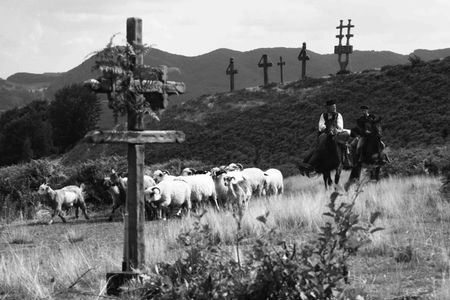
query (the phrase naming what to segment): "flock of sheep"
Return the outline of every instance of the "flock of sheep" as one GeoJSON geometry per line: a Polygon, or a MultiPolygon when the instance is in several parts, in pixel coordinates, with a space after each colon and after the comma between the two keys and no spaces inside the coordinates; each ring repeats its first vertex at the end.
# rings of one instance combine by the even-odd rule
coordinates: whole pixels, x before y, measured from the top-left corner
{"type": "MultiPolygon", "coordinates": [[[[215,167],[208,171],[200,171],[190,168],[185,168],[179,176],[170,175],[167,171],[157,170],[150,176],[144,175],[144,196],[147,212],[155,219],[165,219],[171,216],[173,212],[180,216],[183,207],[190,215],[190,209],[211,204],[218,212],[222,208],[236,207],[243,210],[247,208],[249,200],[253,197],[269,196],[282,194],[284,189],[283,184],[283,175],[279,170],[271,168],[265,171],[255,167],[249,168],[243,168],[242,164],[232,163],[227,166],[215,167]]],[[[42,184],[39,188],[38,193],[47,197],[53,211],[49,224],[53,223],[53,218],[58,215],[66,223],[63,210],[74,207],[78,219],[78,208],[81,208],[85,218],[89,219],[86,210],[84,185],[78,186],[71,185],[58,190],[53,190],[46,184],[42,184]]],[[[104,185],[113,200],[112,211],[108,220],[112,220],[115,210],[125,203],[127,192],[127,179],[113,170],[109,176],[104,178],[104,185]]]]}

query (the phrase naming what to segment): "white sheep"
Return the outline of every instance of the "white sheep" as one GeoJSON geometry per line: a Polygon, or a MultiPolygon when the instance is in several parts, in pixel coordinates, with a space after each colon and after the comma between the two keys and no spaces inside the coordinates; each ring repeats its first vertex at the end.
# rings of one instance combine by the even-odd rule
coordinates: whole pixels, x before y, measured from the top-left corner
{"type": "Polygon", "coordinates": [[[266,178],[266,196],[283,194],[284,190],[283,180],[283,176],[281,172],[277,169],[272,168],[265,171],[264,174],[266,178]]]}
{"type": "Polygon", "coordinates": [[[153,179],[157,184],[164,180],[169,179],[173,179],[177,176],[170,175],[170,173],[166,170],[156,170],[153,174],[153,179]]]}
{"type": "Polygon", "coordinates": [[[197,204],[208,203],[208,201],[212,202],[215,206],[217,210],[220,210],[217,201],[217,197],[215,185],[213,179],[210,175],[204,174],[196,174],[198,175],[182,176],[178,177],[173,180],[182,180],[188,183],[191,189],[191,202],[197,204]]]}
{"type": "Polygon", "coordinates": [[[231,171],[227,172],[224,167],[216,167],[211,169],[212,177],[215,185],[216,193],[218,201],[222,206],[226,206],[234,201],[233,197],[230,198],[230,189],[227,181],[230,181],[233,177],[235,182],[240,182],[245,180],[244,175],[241,171],[231,171]]]}
{"type": "Polygon", "coordinates": [[[66,223],[66,220],[63,215],[62,209],[66,210],[72,207],[76,208],[75,209],[76,218],[78,218],[78,208],[81,208],[82,212],[86,219],[90,219],[86,211],[86,207],[84,199],[84,183],[80,187],[72,185],[65,187],[61,189],[54,190],[46,184],[42,184],[38,190],[38,194],[42,195],[46,195],[53,210],[52,214],[51,219],[48,224],[51,225],[56,214],[61,218],[64,223],[66,223]]]}
{"type": "Polygon", "coordinates": [[[266,177],[261,169],[254,167],[252,168],[244,168],[242,171],[243,175],[246,179],[250,185],[252,189],[252,194],[258,197],[265,195],[266,183],[266,177]]]}
{"type": "Polygon", "coordinates": [[[252,189],[249,183],[246,178],[237,173],[229,172],[224,177],[224,183],[227,188],[227,203],[236,205],[241,216],[248,207],[248,203],[252,195],[252,189]]]}
{"type": "Polygon", "coordinates": [[[170,207],[171,208],[179,208],[183,206],[186,206],[188,216],[190,215],[191,205],[191,191],[190,187],[186,181],[182,180],[163,180],[155,186],[146,189],[144,193],[145,197],[145,201],[159,208],[164,214],[167,218],[170,207]]]}

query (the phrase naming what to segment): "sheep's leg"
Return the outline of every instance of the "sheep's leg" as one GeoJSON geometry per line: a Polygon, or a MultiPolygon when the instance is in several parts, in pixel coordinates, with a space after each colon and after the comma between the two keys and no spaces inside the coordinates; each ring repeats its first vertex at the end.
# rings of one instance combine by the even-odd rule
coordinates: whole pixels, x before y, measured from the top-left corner
{"type": "Polygon", "coordinates": [[[218,204],[217,197],[218,196],[214,195],[212,196],[212,200],[218,212],[219,211],[220,211],[219,205],[218,204]]]}
{"type": "Polygon", "coordinates": [[[58,210],[58,215],[64,223],[66,223],[66,219],[64,218],[63,213],[61,209],[58,210]]]}
{"type": "Polygon", "coordinates": [[[79,212],[78,205],[77,205],[74,207],[75,211],[75,218],[78,219],[79,217],[79,212]]]}

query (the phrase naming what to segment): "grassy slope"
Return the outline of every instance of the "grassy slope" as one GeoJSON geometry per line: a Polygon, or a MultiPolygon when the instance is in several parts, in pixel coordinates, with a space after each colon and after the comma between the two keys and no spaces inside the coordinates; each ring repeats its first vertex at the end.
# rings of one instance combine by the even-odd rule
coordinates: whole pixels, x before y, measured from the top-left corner
{"type": "MultiPolygon", "coordinates": [[[[372,240],[351,262],[349,289],[363,290],[369,294],[368,299],[385,299],[401,295],[415,295],[425,293],[433,299],[443,299],[450,294],[447,284],[450,280],[448,276],[450,244],[448,240],[450,216],[448,203],[442,201],[436,191],[440,181],[435,178],[413,177],[409,178],[391,178],[376,184],[368,184],[358,198],[356,209],[361,215],[361,220],[366,222],[371,212],[379,210],[382,214],[378,224],[387,229],[373,235],[372,240]],[[412,247],[413,254],[411,262],[396,262],[395,257],[402,247],[412,247]]],[[[70,219],[68,224],[63,224],[58,220],[53,226],[39,225],[49,217],[45,215],[30,224],[19,223],[0,228],[0,291],[14,297],[21,295],[27,298],[82,298],[81,292],[91,293],[86,299],[104,292],[106,272],[120,269],[122,248],[122,222],[107,223],[105,213],[96,215],[89,221],[70,219]],[[69,292],[67,288],[87,270],[89,270],[69,292]]],[[[285,180],[286,193],[281,199],[257,200],[252,202],[243,223],[242,229],[245,236],[244,244],[248,244],[265,229],[254,219],[269,209],[268,227],[278,227],[289,241],[301,242],[312,237],[324,220],[323,214],[328,195],[321,187],[319,178],[311,180],[300,177],[292,177],[285,180]]],[[[174,260],[182,251],[175,241],[177,234],[191,225],[189,219],[146,222],[147,262],[150,270],[155,262],[174,260]]],[[[228,247],[234,243],[236,225],[230,212],[209,212],[203,217],[212,227],[218,240],[223,247],[228,247]]]]}
{"type": "MultiPolygon", "coordinates": [[[[438,60],[413,67],[410,64],[384,67],[381,71],[373,71],[323,79],[309,79],[304,82],[294,82],[283,86],[264,89],[257,88],[203,96],[183,104],[175,106],[165,112],[160,123],[148,123],[148,129],[170,129],[183,130],[186,134],[186,142],[180,145],[153,145],[147,147],[148,164],[175,158],[199,160],[209,164],[221,164],[233,161],[239,161],[247,165],[256,165],[262,168],[278,167],[286,174],[295,174],[295,161],[301,158],[315,138],[318,118],[327,100],[334,99],[338,102],[338,109],[343,115],[346,129],[355,126],[355,121],[359,114],[359,105],[364,104],[371,106],[371,112],[383,117],[384,131],[384,139],[389,148],[400,149],[443,147],[449,143],[450,117],[448,113],[450,106],[450,56],[443,60],[438,60]]],[[[67,155],[67,161],[82,160],[99,154],[124,153],[124,148],[80,145],[67,155]],[[84,151],[85,146],[90,148],[89,152],[84,151]]]]}

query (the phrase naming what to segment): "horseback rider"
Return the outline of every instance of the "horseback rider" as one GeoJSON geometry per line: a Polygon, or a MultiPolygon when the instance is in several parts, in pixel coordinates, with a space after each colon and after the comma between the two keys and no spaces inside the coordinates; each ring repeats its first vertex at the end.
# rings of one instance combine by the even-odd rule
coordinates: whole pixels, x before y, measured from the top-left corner
{"type": "Polygon", "coordinates": [[[373,123],[376,119],[375,115],[369,113],[369,106],[363,105],[360,107],[362,115],[356,120],[357,126],[353,131],[356,133],[357,137],[355,140],[357,140],[356,151],[356,155],[358,162],[362,162],[364,158],[364,148],[367,136],[371,134],[373,129],[372,126],[373,123]]]}
{"type": "Polygon", "coordinates": [[[303,166],[299,166],[305,169],[307,173],[313,170],[316,165],[320,150],[324,148],[327,139],[327,135],[330,134],[335,135],[337,140],[346,140],[349,135],[348,130],[343,128],[343,118],[341,114],[337,111],[336,102],[333,100],[328,100],[326,103],[326,111],[320,115],[318,127],[318,137],[316,142],[311,149],[303,161],[303,166]]]}

